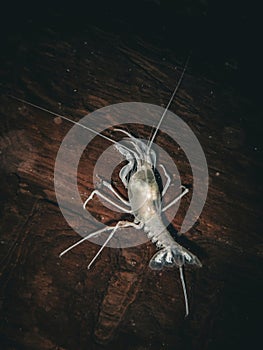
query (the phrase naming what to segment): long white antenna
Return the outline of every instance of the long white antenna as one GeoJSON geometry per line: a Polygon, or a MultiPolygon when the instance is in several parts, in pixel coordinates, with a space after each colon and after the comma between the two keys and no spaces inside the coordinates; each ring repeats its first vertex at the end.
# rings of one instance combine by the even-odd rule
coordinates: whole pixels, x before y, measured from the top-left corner
{"type": "Polygon", "coordinates": [[[182,266],[179,266],[180,276],[182,286],[183,290],[184,297],[185,303],[185,316],[186,318],[189,314],[189,310],[188,299],[186,287],[184,279],[183,270],[182,266]]]}
{"type": "Polygon", "coordinates": [[[147,152],[149,153],[152,146],[152,144],[154,140],[162,122],[173,100],[180,85],[184,76],[190,57],[190,55],[189,54],[185,63],[183,71],[177,84],[166,107],[161,117],[149,144],[147,152]]]}
{"type": "MultiPolygon", "coordinates": [[[[58,117],[71,123],[79,126],[90,131],[95,134],[100,136],[105,139],[115,144],[118,144],[118,142],[86,126],[67,117],[60,114],[54,112],[45,108],[32,103],[26,100],[7,94],[9,95],[5,95],[8,97],[21,102],[25,104],[29,105],[39,110],[41,110],[50,114],[58,117]]],[[[126,150],[131,151],[129,148],[123,145],[120,146],[126,149],[126,150]]]]}

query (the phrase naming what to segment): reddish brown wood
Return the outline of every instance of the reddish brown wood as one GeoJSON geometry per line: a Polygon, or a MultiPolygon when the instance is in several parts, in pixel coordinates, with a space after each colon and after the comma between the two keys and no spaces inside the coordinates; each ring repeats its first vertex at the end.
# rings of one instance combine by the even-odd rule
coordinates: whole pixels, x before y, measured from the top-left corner
{"type": "MultiPolygon", "coordinates": [[[[196,224],[181,240],[200,257],[204,268],[197,270],[187,266],[185,272],[189,294],[191,313],[188,319],[184,319],[184,305],[179,275],[177,269],[154,272],[148,268],[148,261],[156,249],[150,244],[123,250],[106,248],[91,270],[85,268],[99,247],[87,241],[61,259],[57,258],[60,252],[80,237],[67,225],[57,206],[53,182],[54,164],[59,145],[72,125],[2,95],[1,102],[1,207],[0,282],[1,309],[0,339],[1,349],[100,349],[103,342],[103,349],[217,349],[221,347],[236,349],[254,339],[260,317],[257,313],[260,287],[262,249],[260,208],[261,164],[253,139],[254,121],[250,114],[253,107],[251,103],[223,84],[200,76],[189,68],[172,108],[193,130],[204,148],[210,172],[210,187],[204,211],[196,224]]],[[[91,27],[88,34],[57,39],[55,33],[43,32],[36,42],[21,42],[16,55],[9,57],[7,67],[14,66],[15,80],[10,77],[11,68],[2,67],[2,76],[6,78],[6,84],[12,94],[77,120],[89,112],[110,104],[127,101],[141,101],[165,106],[181,71],[177,52],[171,49],[162,49],[142,39],[126,43],[116,35],[91,27]]],[[[79,170],[79,189],[84,199],[93,187],[91,170],[105,142],[97,138],[83,157],[79,170]]],[[[179,152],[173,141],[160,134],[157,140],[160,145],[169,151],[179,167],[185,183],[192,185],[192,174],[184,154],[179,152]]],[[[89,209],[98,218],[103,217],[104,223],[117,218],[95,200],[89,209]]],[[[175,228],[179,227],[191,200],[187,197],[173,223],[175,228]]],[[[130,125],[132,133],[147,137],[149,130],[130,125]]],[[[116,177],[117,187],[123,192],[120,182],[116,177]]]]}

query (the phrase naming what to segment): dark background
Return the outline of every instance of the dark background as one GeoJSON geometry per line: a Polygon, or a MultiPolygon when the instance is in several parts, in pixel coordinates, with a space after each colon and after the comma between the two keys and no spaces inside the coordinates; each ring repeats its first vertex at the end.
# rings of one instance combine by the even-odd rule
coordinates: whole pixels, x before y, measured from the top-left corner
{"type": "MultiPolygon", "coordinates": [[[[37,40],[40,30],[45,26],[56,29],[61,36],[74,35],[87,30],[91,24],[115,33],[128,40],[136,35],[147,39],[163,47],[191,51],[194,58],[191,64],[200,65],[199,69],[208,74],[216,75],[223,79],[227,78],[226,70],[233,80],[243,89],[243,93],[252,97],[260,95],[258,89],[254,89],[255,83],[259,81],[257,72],[260,68],[260,39],[261,35],[260,16],[260,9],[255,1],[246,2],[234,0],[211,1],[205,0],[187,1],[173,0],[154,1],[148,0],[116,1],[97,0],[99,1],[56,2],[27,2],[9,1],[2,5],[1,18],[3,39],[15,36],[17,40],[37,40]],[[225,64],[229,64],[227,70],[225,64]]],[[[5,54],[4,48],[1,53],[5,54]]]]}
{"type": "MultiPolygon", "coordinates": [[[[262,255],[262,165],[261,48],[260,12],[255,2],[194,0],[184,1],[99,1],[93,2],[7,2],[1,5],[1,62],[0,66],[1,102],[1,187],[0,208],[1,212],[0,279],[0,348],[5,350],[18,349],[122,349],[132,350],[167,349],[242,349],[255,346],[261,337],[262,255]],[[196,225],[181,239],[183,244],[196,253],[204,265],[200,271],[187,266],[185,272],[190,298],[191,316],[185,321],[178,271],[167,270],[160,275],[147,269],[148,261],[156,249],[150,244],[125,250],[105,249],[91,272],[85,269],[98,247],[92,244],[82,245],[62,260],[58,260],[58,253],[77,240],[77,236],[68,226],[57,207],[53,184],[53,170],[57,150],[70,125],[63,123],[58,127],[50,116],[7,98],[9,93],[78,120],[82,116],[98,108],[118,102],[138,101],[165,105],[179,77],[188,54],[191,58],[184,80],[171,109],[186,121],[198,138],[205,152],[209,168],[210,184],[206,206],[196,225]],[[131,258],[138,262],[133,269],[129,264],[131,258]]],[[[92,179],[88,169],[98,157],[101,146],[98,139],[84,158],[79,170],[80,191],[92,190],[92,179]]],[[[157,140],[179,163],[184,182],[191,187],[192,178],[184,155],[175,152],[173,141],[161,138],[157,140]]],[[[92,213],[113,221],[113,216],[95,202],[92,213]]],[[[180,227],[189,198],[172,223],[176,228],[180,227]]],[[[145,130],[135,127],[131,130],[146,137],[145,130]]]]}

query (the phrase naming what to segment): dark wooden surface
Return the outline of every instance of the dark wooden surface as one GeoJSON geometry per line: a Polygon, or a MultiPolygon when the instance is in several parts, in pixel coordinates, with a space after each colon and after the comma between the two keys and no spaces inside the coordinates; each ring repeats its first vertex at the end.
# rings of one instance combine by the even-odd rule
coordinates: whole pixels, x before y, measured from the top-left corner
{"type": "MultiPolygon", "coordinates": [[[[80,237],[68,226],[57,205],[53,182],[54,163],[59,146],[71,125],[64,121],[58,125],[52,116],[8,98],[7,92],[77,120],[89,112],[114,103],[136,101],[165,105],[180,75],[187,52],[187,43],[178,47],[160,42],[158,36],[117,32],[114,28],[91,24],[69,31],[55,25],[27,24],[29,29],[33,26],[35,32],[25,29],[11,31],[6,37],[1,68],[1,118],[0,157],[1,161],[0,286],[0,348],[6,350],[17,349],[125,349],[129,350],[158,349],[242,349],[255,343],[260,336],[262,280],[262,238],[261,221],[262,171],[259,123],[259,110],[251,92],[247,98],[242,85],[236,83],[241,66],[233,67],[233,62],[224,61],[221,66],[193,54],[182,85],[171,108],[177,114],[191,127],[203,147],[209,167],[210,183],[207,200],[202,214],[195,226],[180,240],[198,255],[204,265],[200,270],[186,266],[185,273],[190,302],[190,316],[185,320],[183,297],[177,269],[154,272],[148,268],[148,263],[156,248],[150,243],[127,249],[105,249],[90,271],[85,268],[99,247],[87,241],[60,260],[58,254],[80,237]]],[[[103,140],[97,139],[84,155],[79,168],[79,190],[84,200],[93,188],[91,169],[105,144],[103,140]]],[[[156,141],[169,152],[180,167],[183,182],[191,186],[192,181],[191,171],[184,154],[177,153],[173,142],[160,135],[156,141]]],[[[90,208],[92,214],[106,222],[119,218],[95,201],[90,208]]],[[[175,229],[180,226],[190,201],[189,197],[184,200],[173,222],[175,229]]],[[[147,131],[131,125],[133,133],[147,138],[147,131]]],[[[122,191],[120,181],[116,178],[117,186],[122,191]]]]}

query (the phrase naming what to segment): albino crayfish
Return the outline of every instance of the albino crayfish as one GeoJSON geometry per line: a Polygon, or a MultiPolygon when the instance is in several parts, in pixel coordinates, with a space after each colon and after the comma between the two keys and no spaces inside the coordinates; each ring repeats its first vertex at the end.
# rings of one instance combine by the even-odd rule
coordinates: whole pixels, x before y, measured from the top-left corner
{"type": "Polygon", "coordinates": [[[128,227],[133,227],[137,229],[143,229],[151,241],[157,245],[158,251],[151,259],[149,265],[153,269],[161,269],[165,266],[176,266],[179,268],[181,281],[184,295],[186,317],[189,313],[189,309],[187,293],[183,275],[183,264],[189,264],[196,265],[201,268],[201,263],[196,256],[175,241],[168,231],[161,218],[161,213],[180,200],[189,190],[181,185],[182,190],[181,194],[164,207],[161,206],[161,200],[167,191],[171,180],[165,168],[161,165],[166,177],[166,183],[161,193],[159,189],[155,174],[156,164],[156,153],[152,148],[152,144],[168,109],[173,99],[182,80],[186,68],[187,62],[178,83],[162,116],[161,117],[153,135],[147,144],[143,141],[135,137],[125,130],[115,128],[114,130],[125,134],[125,145],[119,143],[91,129],[64,116],[60,115],[21,99],[11,96],[10,97],[47,112],[78,125],[110,141],[115,144],[115,148],[125,157],[127,164],[123,166],[119,173],[119,176],[128,193],[128,200],[124,199],[109,182],[102,181],[102,185],[106,187],[115,195],[120,202],[116,203],[96,189],[92,192],[83,205],[85,211],[87,203],[96,195],[101,197],[123,212],[133,214],[134,218],[134,222],[126,221],[120,221],[114,226],[108,226],[89,234],[62,252],[60,257],[76,246],[89,239],[103,232],[111,231],[108,237],[88,266],[89,268],[113,236],[117,229],[128,227]]]}

